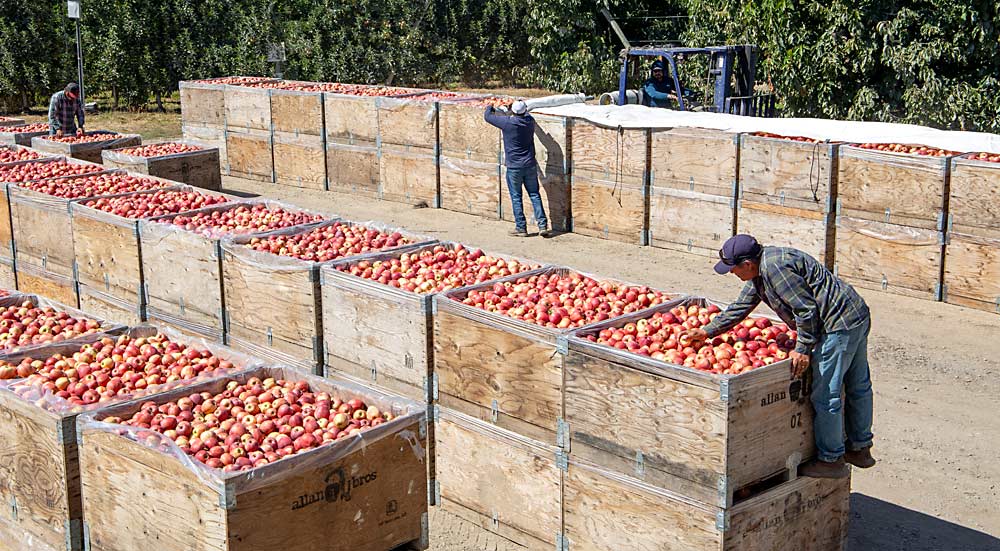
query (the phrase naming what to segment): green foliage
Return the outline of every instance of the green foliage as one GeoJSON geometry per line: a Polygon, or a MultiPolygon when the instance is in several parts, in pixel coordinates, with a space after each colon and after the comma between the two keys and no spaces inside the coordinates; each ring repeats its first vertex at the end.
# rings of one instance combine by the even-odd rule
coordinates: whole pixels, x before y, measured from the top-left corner
{"type": "MultiPolygon", "coordinates": [[[[176,89],[179,80],[234,74],[269,74],[273,68],[266,58],[267,43],[284,41],[288,50],[285,78],[429,86],[458,81],[473,85],[497,81],[567,91],[602,92],[616,88],[621,45],[599,12],[603,4],[620,19],[629,39],[682,39],[687,46],[752,43],[762,47],[759,79],[773,83],[786,115],[909,122],[959,129],[995,130],[1000,124],[1000,36],[996,25],[1000,5],[980,0],[852,0],[763,0],[755,3],[742,0],[224,0],[84,0],[83,23],[88,93],[109,93],[118,105],[132,108],[176,89]],[[690,19],[636,19],[642,14],[689,15],[690,19]]],[[[0,3],[0,100],[14,98],[19,106],[37,103],[75,77],[75,36],[63,0],[5,0],[0,3]]]]}

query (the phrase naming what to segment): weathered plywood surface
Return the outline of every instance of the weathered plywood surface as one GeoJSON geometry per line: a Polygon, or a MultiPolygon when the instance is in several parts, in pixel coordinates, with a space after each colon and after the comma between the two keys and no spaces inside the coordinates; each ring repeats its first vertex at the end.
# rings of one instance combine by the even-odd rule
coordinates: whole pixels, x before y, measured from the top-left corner
{"type": "Polygon", "coordinates": [[[447,102],[439,104],[439,137],[442,154],[452,157],[470,156],[475,158],[499,160],[501,148],[501,130],[484,121],[484,108],[480,106],[447,102]]]}
{"type": "Polygon", "coordinates": [[[830,198],[836,193],[837,159],[838,145],[827,143],[810,143],[792,140],[771,138],[744,134],[741,138],[739,165],[740,172],[739,183],[741,198],[751,201],[814,211],[830,211],[830,198]]]}
{"type": "Polygon", "coordinates": [[[201,332],[223,331],[222,308],[222,280],[221,261],[218,254],[217,241],[189,232],[169,232],[163,229],[157,230],[158,224],[154,222],[144,222],[140,227],[143,269],[150,313],[160,313],[191,324],[201,332]]]}
{"type": "Polygon", "coordinates": [[[85,212],[80,212],[86,207],[75,206],[73,216],[73,236],[78,282],[124,300],[139,294],[143,282],[139,240],[136,222],[118,224],[112,223],[102,218],[92,217],[85,212]]]}
{"type": "Polygon", "coordinates": [[[0,259],[14,259],[14,254],[13,231],[11,207],[7,184],[0,183],[0,259]]]}
{"type": "Polygon", "coordinates": [[[182,134],[184,139],[197,141],[218,148],[219,166],[220,171],[228,174],[227,159],[227,153],[226,132],[224,128],[190,126],[186,125],[182,127],[182,134]]]}
{"type": "MultiPolygon", "coordinates": [[[[539,191],[549,224],[550,229],[560,232],[570,232],[572,227],[572,216],[571,212],[572,194],[569,175],[564,174],[562,165],[556,167],[539,165],[538,169],[539,191]]],[[[507,170],[504,166],[502,173],[500,185],[501,219],[510,222],[514,222],[511,198],[507,181],[507,170]]],[[[526,191],[522,191],[522,204],[527,220],[534,221],[533,211],[526,191]]]]}
{"type": "Polygon", "coordinates": [[[423,297],[415,295],[409,300],[394,296],[365,292],[355,284],[337,282],[350,276],[325,272],[322,288],[323,335],[328,366],[335,370],[342,370],[355,377],[367,379],[377,384],[386,379],[401,382],[412,388],[419,395],[431,373],[432,358],[430,313],[423,310],[423,297]]]}
{"type": "Polygon", "coordinates": [[[950,233],[945,251],[944,292],[945,302],[1000,314],[1000,240],[996,240],[954,233],[950,233]]]}
{"type": "Polygon", "coordinates": [[[72,278],[46,272],[28,265],[19,264],[17,268],[17,278],[18,290],[23,293],[40,295],[70,306],[77,307],[79,303],[76,282],[72,278]]]}
{"type": "Polygon", "coordinates": [[[328,143],[349,144],[368,142],[373,143],[379,138],[378,114],[375,97],[331,94],[324,94],[325,116],[325,125],[328,143]]]}
{"type": "Polygon", "coordinates": [[[223,128],[225,124],[225,98],[222,86],[201,87],[183,82],[180,87],[181,115],[183,125],[203,125],[223,128]]]}
{"type": "Polygon", "coordinates": [[[422,204],[429,207],[439,206],[438,171],[437,161],[433,149],[396,149],[383,143],[379,156],[380,190],[379,197],[385,200],[417,205],[422,204]]]}
{"type": "MultiPolygon", "coordinates": [[[[283,342],[311,352],[321,339],[322,332],[319,283],[315,281],[312,269],[308,267],[298,270],[286,269],[280,270],[258,265],[225,251],[223,255],[223,284],[228,328],[233,334],[254,340],[255,344],[279,348],[283,342]]],[[[314,354],[309,354],[309,358],[315,359],[314,354]]]]}
{"type": "Polygon", "coordinates": [[[326,167],[327,163],[322,136],[305,134],[298,135],[275,131],[273,138],[273,148],[274,170],[277,183],[297,187],[319,190],[324,190],[326,186],[326,167]]]}
{"type": "Polygon", "coordinates": [[[593,179],[574,173],[572,177],[572,228],[574,233],[637,244],[645,244],[644,230],[647,224],[647,195],[644,186],[612,181],[593,179]]]}
{"type": "Polygon", "coordinates": [[[272,153],[272,137],[269,131],[245,130],[238,130],[229,129],[226,133],[227,155],[227,174],[236,177],[266,182],[273,182],[274,163],[272,153]]]}
{"type": "Polygon", "coordinates": [[[532,114],[535,121],[535,148],[537,164],[541,167],[552,167],[561,174],[568,173],[571,160],[572,119],[559,116],[532,114]]]}
{"type": "Polygon", "coordinates": [[[227,551],[227,526],[225,510],[219,506],[219,495],[217,490],[206,485],[192,472],[182,467],[177,460],[161,452],[138,445],[110,432],[88,431],[83,434],[83,449],[81,455],[81,482],[87,497],[84,507],[92,548],[109,550],[140,549],[154,541],[164,549],[195,549],[215,551],[227,551]]]}
{"type": "Polygon", "coordinates": [[[497,424],[537,440],[553,442],[558,418],[562,416],[562,358],[556,351],[554,344],[532,339],[439,309],[434,318],[434,371],[438,378],[440,401],[442,405],[482,419],[490,419],[492,407],[496,404],[497,424]]]}
{"type": "Polygon", "coordinates": [[[221,191],[220,152],[216,147],[208,150],[198,151],[162,158],[149,159],[145,173],[158,177],[183,183],[200,188],[215,191],[221,191]]]}
{"type": "Polygon", "coordinates": [[[952,231],[965,234],[1000,239],[1000,163],[977,161],[960,158],[952,159],[950,186],[949,226],[952,231]]]}
{"type": "Polygon", "coordinates": [[[831,269],[834,263],[835,241],[835,223],[833,213],[745,201],[740,201],[737,219],[737,233],[752,234],[761,244],[783,247],[792,247],[806,252],[831,269]]]}
{"type": "Polygon", "coordinates": [[[676,128],[652,131],[650,160],[651,166],[651,185],[662,188],[677,189],[730,197],[734,192],[738,168],[738,135],[721,131],[695,128],[676,128]]]}
{"type": "Polygon", "coordinates": [[[522,543],[527,543],[520,533],[552,545],[562,526],[561,493],[561,473],[555,462],[555,448],[532,442],[509,432],[487,426],[483,423],[453,414],[442,412],[441,419],[435,426],[437,441],[436,446],[437,480],[440,484],[442,498],[448,502],[453,502],[476,514],[476,520],[496,519],[496,524],[489,522],[485,527],[522,543]]]}
{"type": "Polygon", "coordinates": [[[840,149],[838,180],[838,215],[929,229],[942,229],[944,203],[947,190],[946,159],[878,152],[845,146],[840,149]]]}
{"type": "Polygon", "coordinates": [[[723,550],[768,550],[772,549],[834,551],[843,551],[846,546],[850,516],[850,479],[819,479],[802,478],[782,485],[757,497],[735,506],[729,513],[729,529],[725,532],[723,550]]]}
{"type": "Polygon", "coordinates": [[[270,131],[271,127],[270,89],[264,88],[254,88],[238,86],[226,86],[224,91],[225,103],[226,129],[230,130],[234,128],[270,131]]]}
{"type": "Polygon", "coordinates": [[[625,549],[637,551],[716,551],[721,549],[722,534],[716,529],[714,512],[677,499],[672,499],[647,487],[571,463],[565,478],[565,533],[571,549],[589,551],[606,551],[612,549],[625,549]]]}
{"type": "Polygon", "coordinates": [[[718,391],[657,376],[572,350],[565,360],[565,410],[573,453],[607,469],[639,477],[654,485],[676,491],[708,503],[718,502],[718,480],[726,474],[727,435],[727,409],[718,391]],[[608,423],[608,419],[631,419],[628,423],[608,423]],[[643,467],[637,470],[636,459],[639,453],[643,459],[643,467]]]}
{"type": "Polygon", "coordinates": [[[377,197],[379,193],[379,153],[375,143],[371,142],[367,144],[351,145],[328,143],[326,153],[328,190],[338,192],[367,197],[377,197]]]}
{"type": "Polygon", "coordinates": [[[16,273],[12,262],[2,261],[0,264],[0,289],[4,289],[13,290],[17,288],[16,277],[16,273]]]}
{"type": "Polygon", "coordinates": [[[324,133],[324,115],[323,94],[319,92],[306,92],[275,90],[271,91],[271,119],[273,131],[294,134],[304,134],[318,137],[322,137],[324,133]]]}
{"type": "MultiPolygon", "coordinates": [[[[2,392],[0,396],[0,436],[5,444],[0,448],[0,498],[8,506],[0,522],[13,524],[23,538],[37,540],[52,549],[67,549],[67,526],[70,521],[80,522],[81,512],[77,447],[75,441],[64,443],[60,437],[60,419],[16,397],[11,392],[2,392]]],[[[72,550],[81,549],[79,539],[72,550]]]]}
{"type": "Polygon", "coordinates": [[[492,219],[500,219],[500,173],[501,165],[495,162],[484,162],[470,159],[441,156],[440,163],[440,186],[441,208],[492,219]]]}
{"type": "Polygon", "coordinates": [[[838,217],[837,222],[836,257],[836,273],[848,282],[866,288],[932,300],[937,300],[943,256],[943,235],[937,231],[838,217]]]}
{"type": "Polygon", "coordinates": [[[719,196],[666,188],[652,188],[650,195],[649,235],[652,246],[709,256],[717,256],[718,252],[725,240],[734,235],[734,200],[730,197],[719,196]]]}
{"type": "Polygon", "coordinates": [[[439,119],[438,102],[422,101],[417,98],[380,98],[376,101],[378,117],[378,127],[381,143],[428,149],[432,149],[438,144],[438,123],[439,119]]]}
{"type": "Polygon", "coordinates": [[[572,162],[571,170],[574,176],[601,179],[607,181],[623,181],[634,184],[643,183],[649,164],[649,130],[624,129],[600,127],[582,120],[574,120],[572,128],[571,152],[572,162]]]}
{"type": "MultiPolygon", "coordinates": [[[[60,206],[54,205],[60,201],[46,196],[53,205],[48,205],[44,198],[39,202],[19,197],[13,199],[11,204],[14,240],[17,258],[20,265],[28,265],[69,278],[73,276],[72,264],[74,259],[72,220],[65,203],[60,206]]],[[[24,192],[30,195],[34,192],[24,192]]]]}
{"type": "Polygon", "coordinates": [[[145,311],[141,296],[132,293],[126,296],[111,296],[101,289],[96,289],[80,284],[79,291],[80,309],[101,319],[110,320],[128,326],[135,326],[146,321],[145,311]]]}

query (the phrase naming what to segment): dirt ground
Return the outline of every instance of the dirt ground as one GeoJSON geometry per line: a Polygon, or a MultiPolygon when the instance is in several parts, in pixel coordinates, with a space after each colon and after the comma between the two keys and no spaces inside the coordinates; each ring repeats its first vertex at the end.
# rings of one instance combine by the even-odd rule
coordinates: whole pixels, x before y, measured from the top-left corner
{"type": "MultiPolygon", "coordinates": [[[[996,398],[1000,393],[1000,316],[955,306],[861,290],[874,314],[869,350],[875,393],[875,454],[880,461],[876,468],[854,472],[849,551],[1000,551],[1000,409],[996,398]]],[[[508,224],[443,210],[423,209],[349,196],[229,180],[229,189],[262,194],[359,221],[377,220],[443,239],[459,241],[489,250],[572,266],[580,270],[662,288],[726,300],[735,298],[741,286],[736,278],[715,275],[710,258],[565,234],[552,239],[507,237],[508,224]]],[[[431,514],[432,551],[469,551],[514,549],[512,545],[440,510],[431,514]]]]}

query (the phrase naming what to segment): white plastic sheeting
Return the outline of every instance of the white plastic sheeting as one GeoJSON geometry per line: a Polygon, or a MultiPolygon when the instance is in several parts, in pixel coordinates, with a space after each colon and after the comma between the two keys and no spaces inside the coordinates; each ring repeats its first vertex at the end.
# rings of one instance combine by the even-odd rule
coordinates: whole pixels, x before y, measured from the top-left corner
{"type": "Polygon", "coordinates": [[[679,111],[635,105],[617,106],[576,104],[538,109],[537,113],[584,119],[601,126],[632,128],[662,128],[693,127],[719,130],[736,133],[766,132],[786,136],[801,136],[815,139],[854,143],[898,143],[923,145],[958,152],[981,152],[1000,153],[1000,135],[975,132],[947,131],[913,125],[876,122],[864,122],[801,118],[761,118],[713,113],[679,111]]]}

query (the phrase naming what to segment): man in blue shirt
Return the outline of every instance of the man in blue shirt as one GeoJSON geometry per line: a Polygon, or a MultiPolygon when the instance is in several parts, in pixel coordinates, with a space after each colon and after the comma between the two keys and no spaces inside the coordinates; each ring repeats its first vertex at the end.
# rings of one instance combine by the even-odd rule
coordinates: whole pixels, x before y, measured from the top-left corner
{"type": "Polygon", "coordinates": [[[50,135],[61,137],[65,134],[83,135],[85,118],[83,107],[80,101],[80,89],[77,83],[69,83],[65,89],[52,95],[48,114],[50,135]],[[74,119],[78,119],[79,123],[78,129],[74,119]]]}
{"type": "Polygon", "coordinates": [[[815,412],[814,435],[819,459],[802,467],[801,475],[824,478],[841,478],[849,475],[848,464],[867,469],[875,464],[870,452],[872,444],[873,397],[867,353],[867,341],[871,324],[869,308],[852,286],[838,278],[811,256],[797,249],[761,246],[751,235],[740,234],[727,240],[720,251],[720,260],[714,268],[718,274],[732,273],[747,283],[739,297],[705,327],[687,331],[682,339],[698,343],[726,332],[744,319],[762,302],[772,308],[783,321],[798,332],[795,349],[789,353],[793,377],[800,377],[811,367],[813,375],[811,397],[815,412]],[[846,429],[847,443],[842,439],[846,429]]]}
{"type": "Polygon", "coordinates": [[[528,112],[525,101],[515,101],[511,106],[512,116],[497,113],[493,106],[488,106],[485,111],[484,118],[486,122],[502,130],[507,172],[507,183],[510,194],[516,229],[509,234],[518,237],[527,237],[527,221],[523,210],[522,193],[522,186],[527,192],[541,236],[547,238],[553,236],[548,229],[547,217],[540,197],[534,141],[535,121],[528,112]]]}
{"type": "Polygon", "coordinates": [[[643,87],[643,104],[650,107],[667,108],[671,107],[672,101],[676,101],[677,97],[674,88],[673,79],[665,77],[665,66],[663,61],[658,60],[652,64],[651,77],[644,82],[643,87]]]}

